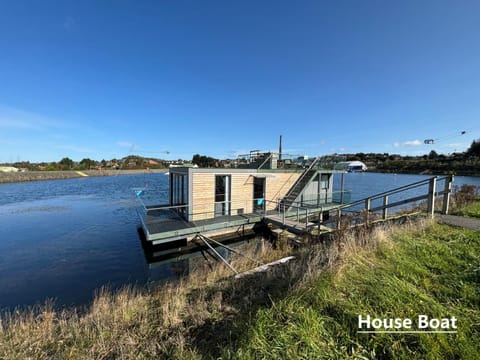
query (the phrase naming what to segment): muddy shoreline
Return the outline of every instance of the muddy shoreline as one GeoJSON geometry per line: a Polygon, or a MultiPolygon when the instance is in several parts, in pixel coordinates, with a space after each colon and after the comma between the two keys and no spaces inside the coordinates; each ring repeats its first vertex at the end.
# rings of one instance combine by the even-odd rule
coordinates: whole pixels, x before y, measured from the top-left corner
{"type": "Polygon", "coordinates": [[[168,169],[154,169],[146,170],[141,170],[86,170],[77,172],[72,170],[70,171],[31,171],[7,173],[0,172],[0,183],[9,183],[22,182],[35,181],[52,180],[67,179],[85,177],[82,173],[90,177],[109,176],[150,173],[164,173],[168,171],[168,169]]]}

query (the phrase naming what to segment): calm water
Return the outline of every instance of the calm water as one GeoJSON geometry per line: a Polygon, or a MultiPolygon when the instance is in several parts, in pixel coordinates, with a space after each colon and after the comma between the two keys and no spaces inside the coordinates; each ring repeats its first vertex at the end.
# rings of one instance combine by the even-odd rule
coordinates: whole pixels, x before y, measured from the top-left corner
{"type": "MultiPolygon", "coordinates": [[[[12,184],[0,184],[0,308],[6,308],[43,303],[46,298],[55,298],[57,306],[81,305],[89,302],[98,288],[105,285],[114,288],[129,284],[144,284],[174,275],[181,264],[170,262],[151,269],[148,265],[137,232],[139,222],[136,210],[139,206],[131,188],[146,187],[159,195],[159,203],[167,201],[163,194],[168,188],[168,176],[161,174],[142,174],[109,177],[87,178],[12,184]]],[[[423,179],[428,176],[358,173],[346,174],[345,188],[352,190],[352,200],[357,199],[423,179]]],[[[455,185],[467,183],[480,185],[480,178],[455,177],[455,185]]],[[[340,181],[338,175],[335,183],[338,190],[340,181]]]]}

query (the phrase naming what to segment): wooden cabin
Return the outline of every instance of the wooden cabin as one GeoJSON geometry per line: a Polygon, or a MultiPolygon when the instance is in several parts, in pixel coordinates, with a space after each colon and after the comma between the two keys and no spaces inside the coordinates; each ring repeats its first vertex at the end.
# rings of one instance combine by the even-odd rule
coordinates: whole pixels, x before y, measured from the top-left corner
{"type": "Polygon", "coordinates": [[[298,208],[320,209],[333,202],[333,170],[323,168],[317,159],[301,166],[278,168],[278,159],[274,156],[271,155],[256,159],[256,163],[246,164],[245,168],[214,168],[172,167],[169,171],[169,204],[147,209],[147,217],[142,221],[147,240],[154,240],[165,243],[169,239],[178,239],[185,235],[222,229],[261,222],[264,217],[270,214],[298,212],[298,208]],[[174,213],[178,220],[169,215],[162,223],[166,211],[174,213]]]}
{"type": "Polygon", "coordinates": [[[182,211],[182,217],[188,221],[195,221],[224,216],[246,214],[261,210],[273,210],[276,206],[275,202],[283,198],[302,173],[294,170],[287,172],[260,172],[250,169],[213,169],[191,168],[176,168],[170,170],[170,206],[185,206],[182,211]]]}

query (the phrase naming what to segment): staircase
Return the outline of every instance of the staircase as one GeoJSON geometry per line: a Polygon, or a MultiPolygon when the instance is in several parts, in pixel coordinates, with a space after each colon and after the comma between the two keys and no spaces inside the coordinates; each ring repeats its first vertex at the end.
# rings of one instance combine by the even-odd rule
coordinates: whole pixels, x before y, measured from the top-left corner
{"type": "Polygon", "coordinates": [[[297,180],[284,197],[280,202],[280,207],[286,210],[291,207],[294,202],[305,187],[311,180],[317,172],[316,166],[320,158],[318,156],[302,174],[297,180]]]}

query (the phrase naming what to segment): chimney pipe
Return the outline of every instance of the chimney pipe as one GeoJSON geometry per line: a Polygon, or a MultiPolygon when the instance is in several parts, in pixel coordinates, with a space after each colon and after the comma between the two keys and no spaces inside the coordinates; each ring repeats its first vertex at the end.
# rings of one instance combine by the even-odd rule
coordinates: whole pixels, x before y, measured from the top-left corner
{"type": "Polygon", "coordinates": [[[282,160],[282,135],[280,135],[279,146],[279,160],[282,160]]]}

